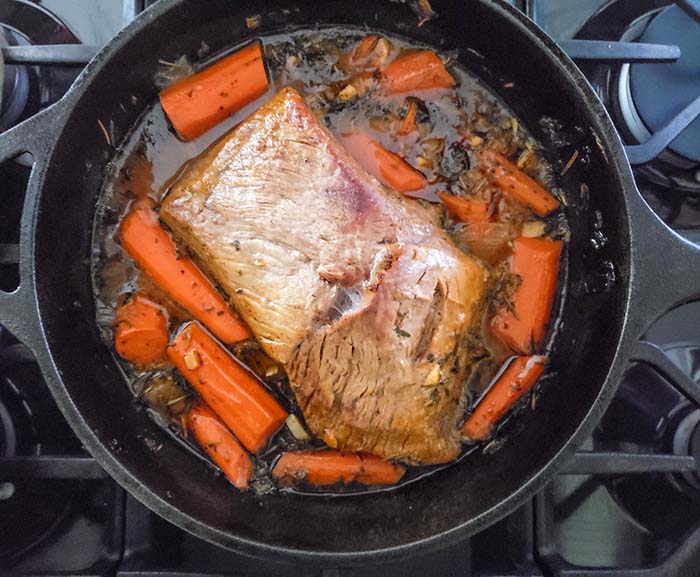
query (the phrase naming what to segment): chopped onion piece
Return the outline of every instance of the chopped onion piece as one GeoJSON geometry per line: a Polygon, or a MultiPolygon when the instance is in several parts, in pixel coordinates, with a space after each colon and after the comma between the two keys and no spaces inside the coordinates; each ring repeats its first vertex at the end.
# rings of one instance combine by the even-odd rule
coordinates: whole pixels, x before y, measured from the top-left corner
{"type": "Polygon", "coordinates": [[[348,101],[356,97],[358,93],[356,88],[352,84],[348,84],[346,87],[341,90],[338,94],[338,99],[341,101],[348,101]]]}
{"type": "Polygon", "coordinates": [[[251,16],[246,18],[246,25],[249,30],[252,30],[257,28],[260,26],[262,18],[260,14],[256,14],[258,15],[251,16]]]}
{"type": "Polygon", "coordinates": [[[373,55],[370,61],[372,65],[379,69],[383,68],[392,51],[392,45],[386,38],[380,37],[377,42],[373,51],[373,55]]]}
{"type": "Polygon", "coordinates": [[[290,413],[286,420],[286,425],[291,433],[297,440],[304,441],[309,440],[310,436],[306,431],[303,425],[298,417],[292,413],[290,413]]]}
{"type": "Polygon", "coordinates": [[[484,139],[481,137],[477,135],[470,135],[467,140],[472,148],[480,148],[484,143],[484,139]]]}
{"type": "Polygon", "coordinates": [[[421,168],[431,168],[433,163],[428,160],[428,159],[421,155],[417,155],[416,158],[416,165],[421,168]]]}
{"type": "Polygon", "coordinates": [[[190,370],[194,370],[198,368],[201,364],[201,360],[198,352],[195,348],[184,355],[183,359],[187,368],[190,370]]]}
{"type": "Polygon", "coordinates": [[[424,385],[429,386],[435,385],[439,382],[441,377],[440,370],[440,364],[435,363],[430,371],[427,376],[424,385]]]}
{"type": "Polygon", "coordinates": [[[528,238],[532,238],[539,237],[543,236],[545,232],[545,223],[542,221],[529,221],[524,223],[522,227],[521,236],[528,238]]]}

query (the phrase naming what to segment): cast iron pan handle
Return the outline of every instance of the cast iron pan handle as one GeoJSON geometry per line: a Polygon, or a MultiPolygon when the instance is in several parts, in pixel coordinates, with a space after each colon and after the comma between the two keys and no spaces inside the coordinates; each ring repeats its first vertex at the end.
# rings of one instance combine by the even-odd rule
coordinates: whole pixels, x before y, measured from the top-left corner
{"type": "Polygon", "coordinates": [[[640,334],[655,320],[664,313],[683,304],[700,299],[700,246],[688,241],[669,228],[650,208],[637,192],[638,202],[634,203],[630,221],[631,226],[632,272],[630,281],[633,294],[628,317],[640,334]]]}
{"type": "MultiPolygon", "coordinates": [[[[31,263],[34,242],[35,214],[38,197],[38,186],[50,156],[62,115],[63,103],[60,101],[4,133],[0,135],[0,163],[4,163],[24,153],[32,154],[33,162],[24,202],[20,226],[19,257],[19,272],[20,282],[18,288],[10,293],[0,290],[0,323],[27,345],[41,340],[31,263]]],[[[2,202],[2,191],[0,191],[0,202],[2,202]]]]}

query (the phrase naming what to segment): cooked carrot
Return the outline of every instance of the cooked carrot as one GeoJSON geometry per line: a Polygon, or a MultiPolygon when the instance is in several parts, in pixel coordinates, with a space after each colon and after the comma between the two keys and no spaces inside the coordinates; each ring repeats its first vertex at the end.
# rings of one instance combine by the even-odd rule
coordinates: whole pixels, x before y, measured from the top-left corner
{"type": "Polygon", "coordinates": [[[401,157],[385,148],[378,142],[359,132],[341,135],[343,144],[350,154],[369,172],[385,185],[403,193],[419,190],[425,187],[428,183],[424,175],[414,168],[401,157]]]}
{"type": "Polygon", "coordinates": [[[119,232],[119,238],[122,246],[141,269],[147,273],[151,278],[177,302],[203,323],[220,339],[225,343],[234,343],[248,338],[251,334],[249,330],[230,309],[228,305],[215,288],[197,267],[191,259],[179,253],[170,235],[160,226],[157,215],[153,209],[151,201],[144,200],[134,203],[133,208],[122,221],[119,232]]]}
{"type": "Polygon", "coordinates": [[[544,355],[518,357],[514,359],[487,392],[462,427],[461,434],[474,441],[480,441],[486,439],[491,433],[494,426],[510,409],[515,403],[519,399],[531,389],[541,374],[547,359],[544,355]]]}
{"type": "Polygon", "coordinates": [[[277,461],[272,471],[273,477],[285,484],[291,484],[295,481],[303,481],[315,486],[325,486],[340,483],[347,484],[354,482],[370,485],[391,485],[397,483],[402,477],[405,472],[405,467],[384,460],[374,455],[342,452],[329,450],[316,452],[308,451],[284,453],[277,461]]]}
{"type": "Polygon", "coordinates": [[[389,93],[394,93],[437,88],[450,88],[455,85],[455,81],[448,71],[440,58],[433,51],[416,51],[399,56],[384,69],[384,85],[389,93]]]}
{"type": "Polygon", "coordinates": [[[194,321],[185,326],[167,350],[168,357],[188,381],[200,394],[204,400],[249,451],[254,453],[261,449],[286,420],[287,413],[255,376],[249,372],[194,321]]]}
{"type": "Polygon", "coordinates": [[[521,277],[521,283],[515,290],[513,296],[513,310],[505,310],[496,314],[492,321],[493,333],[507,345],[518,352],[525,354],[531,353],[543,339],[554,299],[558,276],[559,264],[563,243],[545,238],[532,238],[518,237],[514,242],[514,252],[510,266],[511,272],[521,277]]]}
{"type": "Polygon", "coordinates": [[[134,363],[141,364],[150,364],[163,357],[169,340],[167,311],[156,303],[138,295],[133,295],[118,306],[113,324],[114,328],[115,348],[120,356],[134,363]]]}
{"type": "Polygon", "coordinates": [[[503,156],[495,152],[484,149],[477,153],[478,159],[487,179],[492,182],[517,202],[527,206],[540,216],[545,216],[556,209],[559,205],[558,200],[538,183],[503,156]]]}
{"type": "Polygon", "coordinates": [[[423,174],[406,162],[403,158],[383,147],[377,141],[373,142],[374,154],[379,167],[380,180],[387,185],[402,193],[419,190],[427,185],[427,180],[423,174]]]}
{"type": "Polygon", "coordinates": [[[416,118],[418,109],[417,103],[413,100],[410,100],[409,106],[405,115],[401,121],[398,128],[397,133],[403,136],[408,135],[417,130],[416,118]]]}
{"type": "Polygon", "coordinates": [[[491,219],[490,203],[477,201],[457,196],[443,191],[438,193],[438,196],[452,217],[461,222],[471,224],[487,222],[491,219]]]}
{"type": "Polygon", "coordinates": [[[233,113],[264,94],[269,84],[265,66],[262,45],[258,40],[197,73],[185,78],[166,88],[160,94],[160,103],[181,138],[188,140],[198,137],[233,113]]]}
{"type": "Polygon", "coordinates": [[[232,435],[219,418],[210,408],[202,404],[192,406],[187,415],[187,426],[192,432],[197,442],[213,461],[223,472],[228,479],[239,489],[247,488],[253,472],[253,464],[249,455],[232,435]]]}

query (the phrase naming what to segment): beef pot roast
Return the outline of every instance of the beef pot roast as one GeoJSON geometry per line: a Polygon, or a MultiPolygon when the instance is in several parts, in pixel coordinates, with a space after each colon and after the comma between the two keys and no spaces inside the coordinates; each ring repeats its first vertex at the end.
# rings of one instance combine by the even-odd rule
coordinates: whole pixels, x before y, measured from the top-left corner
{"type": "Polygon", "coordinates": [[[437,221],[435,211],[383,187],[351,158],[293,89],[285,88],[187,168],[162,204],[160,216],[193,253],[198,262],[220,284],[268,354],[284,366],[309,428],[330,446],[418,464],[449,462],[460,450],[458,427],[464,408],[465,382],[471,363],[468,341],[478,332],[487,273],[479,263],[457,249],[437,221]]]}

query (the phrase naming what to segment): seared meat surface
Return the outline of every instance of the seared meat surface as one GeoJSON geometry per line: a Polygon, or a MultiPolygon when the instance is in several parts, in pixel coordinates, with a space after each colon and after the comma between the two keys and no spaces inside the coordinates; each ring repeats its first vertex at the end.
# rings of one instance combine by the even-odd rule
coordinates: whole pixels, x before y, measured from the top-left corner
{"type": "Polygon", "coordinates": [[[470,365],[468,341],[471,328],[479,324],[487,272],[475,261],[456,248],[437,222],[434,211],[383,187],[348,155],[293,89],[284,89],[188,167],[162,204],[161,218],[188,247],[205,270],[220,284],[268,354],[284,366],[309,428],[330,446],[415,463],[441,463],[457,457],[460,447],[458,427],[464,408],[464,388],[470,365]]]}

